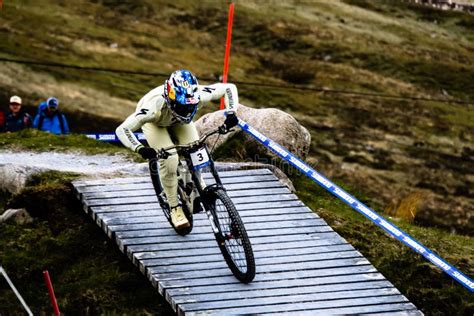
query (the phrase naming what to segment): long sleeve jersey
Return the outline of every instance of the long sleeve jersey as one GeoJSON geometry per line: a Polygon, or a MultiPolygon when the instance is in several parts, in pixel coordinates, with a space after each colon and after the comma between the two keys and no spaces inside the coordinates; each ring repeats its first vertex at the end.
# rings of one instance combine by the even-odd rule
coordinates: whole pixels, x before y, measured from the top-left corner
{"type": "MultiPolygon", "coordinates": [[[[135,151],[142,145],[136,137],[133,132],[139,129],[146,123],[152,123],[160,127],[168,127],[176,124],[180,124],[173,116],[170,109],[168,107],[164,97],[164,84],[150,91],[139,100],[135,112],[128,117],[116,130],[116,134],[121,142],[128,148],[135,151]]],[[[236,108],[239,103],[237,87],[233,84],[217,83],[216,84],[204,86],[200,85],[198,87],[200,95],[200,105],[208,102],[212,100],[217,100],[223,97],[225,98],[225,106],[228,111],[236,108]]]]}

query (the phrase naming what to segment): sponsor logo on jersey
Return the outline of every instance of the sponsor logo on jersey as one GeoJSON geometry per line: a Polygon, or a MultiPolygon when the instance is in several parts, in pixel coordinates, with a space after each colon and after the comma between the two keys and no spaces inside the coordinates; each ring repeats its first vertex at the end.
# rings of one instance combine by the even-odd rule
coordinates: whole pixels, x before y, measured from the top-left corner
{"type": "Polygon", "coordinates": [[[229,108],[234,108],[234,104],[233,95],[230,88],[227,88],[226,91],[229,101],[229,108]]]}
{"type": "Polygon", "coordinates": [[[150,109],[146,109],[143,108],[139,110],[141,111],[135,115],[137,116],[142,115],[146,115],[149,110],[150,109]]]}
{"type": "Polygon", "coordinates": [[[135,145],[139,145],[141,143],[137,142],[137,141],[134,135],[130,130],[126,129],[125,131],[124,129],[124,132],[129,141],[135,146],[135,145]]]}
{"type": "Polygon", "coordinates": [[[205,87],[201,90],[204,92],[211,93],[211,95],[213,90],[214,92],[215,88],[208,87],[205,87]]]}

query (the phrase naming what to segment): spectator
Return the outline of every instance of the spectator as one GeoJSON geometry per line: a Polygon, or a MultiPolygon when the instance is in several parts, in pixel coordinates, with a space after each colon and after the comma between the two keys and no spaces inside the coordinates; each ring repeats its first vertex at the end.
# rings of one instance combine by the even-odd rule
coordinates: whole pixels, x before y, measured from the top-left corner
{"type": "Polygon", "coordinates": [[[69,134],[69,127],[65,115],[58,110],[58,106],[59,102],[55,97],[51,97],[46,101],[46,105],[40,104],[37,115],[34,120],[33,127],[38,129],[42,131],[53,133],[58,135],[63,134],[69,134]]]}
{"type": "Polygon", "coordinates": [[[5,117],[4,112],[0,110],[0,132],[3,132],[5,127],[4,124],[5,126],[5,117]]]}
{"type": "Polygon", "coordinates": [[[5,123],[5,132],[16,132],[21,130],[27,128],[31,127],[32,123],[32,119],[29,114],[22,110],[22,101],[20,97],[16,96],[12,96],[10,99],[10,106],[9,104],[10,110],[6,116],[5,123]]]}

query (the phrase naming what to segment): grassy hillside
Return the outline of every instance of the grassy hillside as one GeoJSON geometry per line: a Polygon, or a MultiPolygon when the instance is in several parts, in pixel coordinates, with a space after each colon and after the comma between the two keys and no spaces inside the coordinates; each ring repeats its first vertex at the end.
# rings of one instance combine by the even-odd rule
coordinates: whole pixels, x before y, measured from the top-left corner
{"type": "MultiPolygon", "coordinates": [[[[474,116],[474,16],[460,12],[444,11],[393,0],[275,1],[243,1],[236,2],[229,81],[237,81],[242,104],[257,107],[277,107],[295,116],[312,134],[312,143],[308,161],[330,178],[341,182],[363,195],[365,202],[376,209],[393,215],[411,209],[417,225],[441,227],[444,231],[435,234],[432,241],[450,239],[448,232],[472,235],[474,207],[474,146],[473,142],[474,116]],[[298,84],[323,89],[327,92],[289,89],[298,84]],[[256,82],[284,86],[277,89],[245,83],[256,82]],[[374,93],[410,97],[406,99],[365,95],[374,93]],[[331,92],[332,90],[357,91],[363,94],[331,92]],[[454,99],[468,103],[451,103],[454,99]]],[[[13,58],[105,68],[148,71],[165,74],[179,68],[189,68],[208,84],[221,73],[226,30],[228,1],[144,0],[131,1],[109,0],[18,0],[5,2],[0,13],[0,58],[13,58]]],[[[11,94],[20,94],[32,113],[39,101],[53,95],[59,97],[61,109],[67,113],[74,131],[111,131],[133,108],[136,101],[148,90],[162,83],[166,77],[94,71],[0,62],[0,104],[6,105],[11,94]]],[[[334,224],[345,218],[346,237],[363,248],[355,233],[360,227],[347,212],[342,212],[334,224]]],[[[472,262],[473,248],[469,246],[462,250],[472,262]]],[[[318,204],[324,204],[326,199],[314,199],[314,209],[320,213],[318,204]]],[[[301,185],[300,195],[307,197],[312,191],[301,185]]],[[[216,109],[218,105],[209,105],[201,113],[216,109]]],[[[330,212],[338,207],[330,204],[324,209],[330,212]]],[[[398,286],[414,286],[400,279],[398,286]]],[[[472,275],[472,264],[468,264],[468,274],[472,275]]],[[[10,146],[15,139],[2,141],[10,146]]],[[[420,299],[429,294],[421,290],[420,299]]],[[[391,267],[389,259],[381,264],[391,267]]],[[[407,291],[417,291],[415,286],[407,291]]]]}
{"type": "MultiPolygon", "coordinates": [[[[396,1],[355,0],[335,1],[286,1],[275,2],[255,1],[236,1],[230,80],[238,82],[242,103],[257,107],[277,107],[295,116],[313,134],[309,161],[318,162],[318,167],[328,175],[363,189],[379,209],[395,209],[414,193],[422,197],[416,220],[426,225],[439,225],[465,233],[474,231],[470,217],[473,212],[472,172],[474,165],[472,132],[474,119],[472,104],[448,103],[452,98],[474,103],[474,16],[396,1]],[[288,89],[292,84],[304,84],[319,88],[437,99],[447,101],[429,101],[288,89]],[[244,82],[282,84],[283,88],[255,86],[244,82]]],[[[221,73],[227,18],[227,3],[215,1],[133,1],[104,0],[67,2],[50,0],[30,1],[5,2],[0,18],[0,57],[14,58],[106,68],[149,71],[166,74],[178,68],[191,68],[200,78],[215,79],[221,73]]],[[[0,67],[0,99],[5,104],[12,92],[22,95],[32,111],[37,102],[51,95],[59,96],[63,110],[74,120],[72,127],[75,131],[112,130],[133,108],[135,102],[149,89],[164,82],[164,76],[147,76],[18,64],[1,62],[0,67]]],[[[216,109],[214,105],[203,109],[202,113],[216,109]]]]}

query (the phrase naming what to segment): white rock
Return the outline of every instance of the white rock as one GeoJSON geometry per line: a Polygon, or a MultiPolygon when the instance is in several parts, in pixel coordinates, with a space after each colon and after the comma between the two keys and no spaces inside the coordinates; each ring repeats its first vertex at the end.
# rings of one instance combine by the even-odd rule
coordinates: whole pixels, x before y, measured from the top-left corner
{"type": "Polygon", "coordinates": [[[32,166],[24,165],[12,164],[8,164],[0,165],[0,190],[7,191],[11,193],[18,193],[22,190],[26,183],[29,177],[42,171],[44,171],[44,169],[32,166]]]}
{"type": "Polygon", "coordinates": [[[29,223],[33,221],[32,217],[30,216],[26,210],[27,209],[21,208],[23,209],[9,209],[5,211],[1,216],[0,214],[0,223],[3,223],[9,220],[15,221],[16,223],[21,224],[29,223]]]}
{"type": "MultiPolygon", "coordinates": [[[[287,149],[291,152],[299,157],[304,159],[309,151],[311,140],[311,136],[307,129],[297,122],[295,118],[288,114],[280,110],[272,108],[264,109],[254,109],[240,104],[236,112],[238,117],[247,123],[261,133],[287,149]]],[[[223,124],[225,119],[223,111],[217,111],[203,116],[195,122],[198,131],[202,134],[212,130],[223,124]]],[[[220,136],[215,148],[219,147],[227,140],[241,130],[237,127],[234,132],[220,136]]],[[[208,138],[207,142],[209,146],[213,146],[217,139],[217,135],[208,138]]],[[[244,136],[248,139],[252,137],[248,135],[244,136]]],[[[268,149],[265,153],[271,153],[268,149]]]]}

